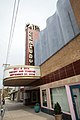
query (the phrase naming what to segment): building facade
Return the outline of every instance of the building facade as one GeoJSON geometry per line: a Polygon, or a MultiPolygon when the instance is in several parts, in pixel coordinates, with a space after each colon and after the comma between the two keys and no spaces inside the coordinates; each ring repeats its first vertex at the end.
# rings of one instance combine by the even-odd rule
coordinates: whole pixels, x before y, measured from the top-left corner
{"type": "Polygon", "coordinates": [[[46,22],[46,28],[40,32],[39,27],[33,25],[27,24],[25,29],[26,33],[25,52],[25,65],[29,65],[27,66],[16,66],[5,69],[4,85],[14,85],[15,87],[15,83],[19,86],[26,86],[24,89],[24,104],[29,105],[39,102],[41,107],[41,111],[45,112],[52,115],[54,114],[54,106],[57,101],[61,106],[63,114],[63,119],[66,120],[80,120],[80,0],[58,0],[57,4],[57,8],[55,14],[48,18],[46,22]]]}
{"type": "Polygon", "coordinates": [[[80,0],[58,0],[57,5],[57,9],[55,13],[55,14],[48,18],[46,23],[47,23],[46,27],[44,30],[40,31],[40,35],[39,38],[35,43],[34,47],[35,65],[39,65],[41,70],[41,79],[30,84],[30,86],[33,86],[33,91],[35,88],[39,88],[40,90],[40,97],[41,109],[42,111],[47,113],[52,114],[54,113],[54,104],[57,102],[59,102],[61,106],[63,114],[63,119],[70,120],[79,120],[80,118],[80,15],[79,10],[80,12],[80,5],[79,7],[80,1],[80,0]]]}

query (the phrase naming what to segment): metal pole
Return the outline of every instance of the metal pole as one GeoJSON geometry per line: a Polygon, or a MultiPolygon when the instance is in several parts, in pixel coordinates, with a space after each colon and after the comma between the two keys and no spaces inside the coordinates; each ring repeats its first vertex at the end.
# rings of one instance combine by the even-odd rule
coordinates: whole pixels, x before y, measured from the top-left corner
{"type": "MultiPolygon", "coordinates": [[[[1,114],[1,120],[3,120],[3,119],[5,112],[5,106],[4,93],[4,85],[3,83],[1,94],[1,112],[0,110],[1,114]],[[4,99],[4,104],[3,102],[4,99]]],[[[11,65],[9,64],[3,64],[4,70],[8,65],[9,66],[11,65]]],[[[4,71],[3,69],[3,80],[4,78],[4,71]]]]}

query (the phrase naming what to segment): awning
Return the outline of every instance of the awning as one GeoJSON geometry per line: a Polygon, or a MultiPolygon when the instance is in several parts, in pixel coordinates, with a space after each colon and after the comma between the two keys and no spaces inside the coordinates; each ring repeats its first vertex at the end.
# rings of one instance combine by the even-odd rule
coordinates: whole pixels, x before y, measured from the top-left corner
{"type": "Polygon", "coordinates": [[[38,66],[34,66],[20,65],[16,65],[18,66],[13,66],[7,67],[4,71],[4,77],[3,82],[4,86],[27,86],[31,83],[35,81],[40,79],[40,67],[38,66]]]}

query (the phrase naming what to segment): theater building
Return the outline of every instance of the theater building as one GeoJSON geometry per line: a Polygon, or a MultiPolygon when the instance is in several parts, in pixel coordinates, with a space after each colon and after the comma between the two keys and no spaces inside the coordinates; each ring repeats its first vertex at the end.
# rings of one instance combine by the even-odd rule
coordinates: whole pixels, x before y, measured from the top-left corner
{"type": "Polygon", "coordinates": [[[80,11],[80,5],[79,7],[80,1],[78,0],[58,0],[57,4],[57,8],[55,14],[48,18],[46,22],[46,27],[44,30],[40,31],[39,39],[35,41],[34,47],[35,65],[41,66],[40,67],[41,72],[41,76],[40,80],[38,80],[30,84],[29,86],[33,86],[33,91],[35,88],[39,88],[40,90],[40,96],[41,110],[44,112],[51,114],[53,114],[54,106],[55,103],[58,102],[60,103],[63,113],[63,119],[70,120],[79,120],[80,118],[80,11]]]}
{"type": "Polygon", "coordinates": [[[34,104],[37,102],[39,102],[41,106],[41,111],[45,112],[52,115],[54,114],[54,104],[58,101],[61,106],[63,114],[63,119],[66,120],[80,120],[80,0],[58,0],[55,14],[54,14],[47,19],[46,24],[46,28],[41,31],[40,32],[39,29],[36,25],[36,27],[31,27],[30,24],[27,24],[25,30],[26,30],[25,55],[25,66],[21,66],[9,68],[8,67],[5,71],[4,85],[15,85],[25,86],[24,91],[24,104],[29,105],[34,104]],[[34,29],[39,31],[37,31],[35,34],[38,33],[36,37],[35,38],[32,32],[34,29]]]}

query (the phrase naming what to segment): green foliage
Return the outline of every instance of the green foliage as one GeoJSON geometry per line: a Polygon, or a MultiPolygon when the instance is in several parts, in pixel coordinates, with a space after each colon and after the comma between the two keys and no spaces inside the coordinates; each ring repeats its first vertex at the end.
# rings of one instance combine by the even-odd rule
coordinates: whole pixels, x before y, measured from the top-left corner
{"type": "Polygon", "coordinates": [[[57,102],[54,107],[54,114],[57,115],[63,113],[61,111],[61,107],[59,103],[57,102]]]}

